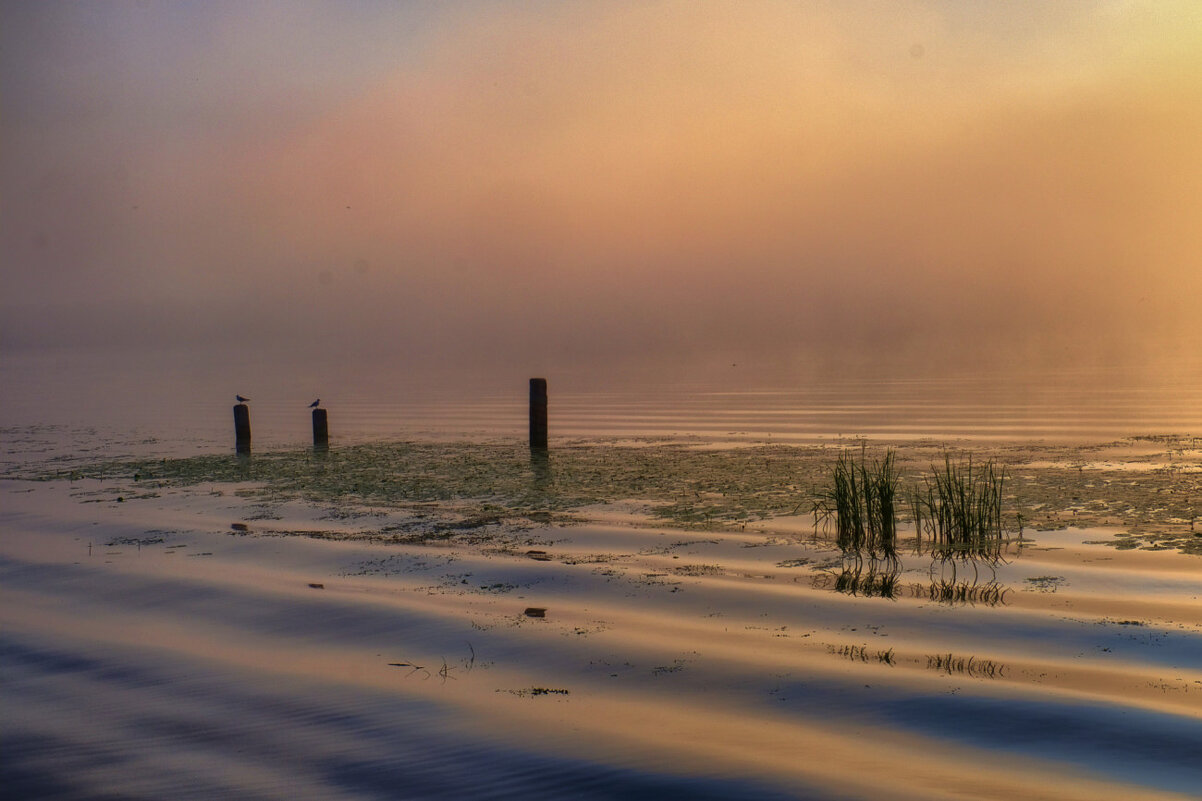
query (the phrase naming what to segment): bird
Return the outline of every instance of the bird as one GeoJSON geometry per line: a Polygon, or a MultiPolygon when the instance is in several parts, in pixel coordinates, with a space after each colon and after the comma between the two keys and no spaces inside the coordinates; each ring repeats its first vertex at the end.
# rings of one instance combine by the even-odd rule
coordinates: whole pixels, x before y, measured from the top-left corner
{"type": "Polygon", "coordinates": [[[236,400],[241,403],[247,402],[251,399],[244,397],[240,395],[236,395],[236,400]]]}
{"type": "Polygon", "coordinates": [[[320,403],[320,399],[318,399],[309,404],[308,408],[312,408],[314,409],[318,407],[320,403]]]}

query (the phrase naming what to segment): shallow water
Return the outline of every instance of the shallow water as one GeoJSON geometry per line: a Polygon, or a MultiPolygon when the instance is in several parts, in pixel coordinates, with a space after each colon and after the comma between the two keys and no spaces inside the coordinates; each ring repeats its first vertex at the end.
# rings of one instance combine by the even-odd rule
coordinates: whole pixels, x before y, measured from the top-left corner
{"type": "MultiPolygon", "coordinates": [[[[551,438],[697,437],[712,442],[816,442],[863,438],[881,442],[932,438],[944,441],[1099,441],[1148,434],[1202,435],[1202,364],[1172,364],[1136,370],[1118,368],[984,373],[920,378],[760,375],[732,365],[726,377],[685,382],[616,373],[549,376],[551,438]]],[[[457,375],[454,381],[411,375],[378,364],[364,365],[351,358],[336,371],[305,364],[215,364],[184,358],[135,359],[112,356],[0,354],[0,402],[8,428],[55,425],[129,439],[128,453],[186,454],[231,446],[233,438],[231,407],[236,393],[249,396],[254,447],[268,450],[312,441],[308,404],[318,395],[328,410],[332,443],[347,444],[411,438],[452,440],[525,437],[527,422],[527,375],[514,374],[502,379],[457,375]]]]}
{"type": "Polygon", "coordinates": [[[1143,383],[1112,376],[1049,376],[1019,384],[987,376],[951,380],[810,382],[757,389],[722,383],[603,390],[551,379],[551,457],[532,461],[525,446],[525,380],[460,393],[382,383],[328,396],[333,449],[323,457],[308,451],[308,397],[286,381],[255,388],[253,457],[234,459],[229,405],[192,379],[149,381],[133,399],[121,377],[105,373],[88,394],[56,392],[55,379],[6,382],[0,468],[0,638],[5,716],[0,745],[0,793],[13,798],[521,798],[1104,799],[1197,797],[1202,777],[1202,557],[1190,556],[1202,473],[1202,392],[1197,381],[1143,383]],[[905,549],[898,570],[844,563],[803,512],[835,451],[867,441],[871,449],[894,444],[911,479],[951,447],[994,457],[1010,469],[1011,513],[1023,512],[1028,529],[997,565],[941,564],[905,549]]]}
{"type": "MultiPolygon", "coordinates": [[[[767,514],[696,519],[676,503],[668,517],[651,517],[647,498],[571,496],[568,519],[480,514],[465,498],[402,500],[361,486],[375,459],[390,459],[379,480],[402,474],[413,451],[376,444],[321,464],[282,453],[254,458],[266,471],[240,482],[233,456],[178,462],[181,479],[133,477],[110,468],[83,478],[85,467],[117,454],[159,454],[162,445],[103,430],[9,429],[10,479],[0,482],[0,658],[4,663],[3,783],[12,797],[472,798],[1186,798],[1202,784],[1202,562],[1175,550],[1116,550],[1112,528],[1030,532],[996,565],[942,564],[907,550],[883,597],[881,576],[856,575],[802,515],[738,500],[767,514]],[[303,469],[333,465],[341,478],[306,500],[303,469]],[[37,467],[65,477],[47,481],[14,480],[37,467]],[[235,472],[189,473],[229,462],[235,472]]],[[[1078,478],[1070,489],[1130,475],[1155,498],[1196,475],[1197,447],[1166,451],[1165,441],[1139,440],[1092,451],[1099,464],[1077,469],[1078,451],[1051,446],[996,451],[1051,465],[1030,470],[1034,484],[1078,478]]],[[[636,451],[690,474],[644,486],[670,492],[674,480],[746,478],[743,491],[759,498],[755,450],[716,453],[641,443],[636,451]]],[[[432,443],[423,453],[439,485],[494,486],[487,503],[505,508],[521,495],[500,486],[506,472],[473,467],[462,445],[432,443]]],[[[611,443],[582,448],[569,463],[581,474],[626,462],[611,443]]],[[[736,507],[715,497],[706,502],[716,515],[736,507]]],[[[519,446],[496,438],[497,455],[519,446]]],[[[516,475],[538,479],[529,462],[516,475]]]]}

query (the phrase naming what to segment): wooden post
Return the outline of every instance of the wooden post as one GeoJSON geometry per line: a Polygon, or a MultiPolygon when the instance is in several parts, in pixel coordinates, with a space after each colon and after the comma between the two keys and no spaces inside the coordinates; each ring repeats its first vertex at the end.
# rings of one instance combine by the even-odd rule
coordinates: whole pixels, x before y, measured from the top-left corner
{"type": "Polygon", "coordinates": [[[312,412],[313,440],[315,450],[326,450],[329,446],[327,411],[322,408],[314,408],[312,412]]]}
{"type": "Polygon", "coordinates": [[[236,452],[240,454],[251,452],[251,432],[248,406],[244,403],[239,403],[233,407],[236,437],[236,452]]]}
{"type": "Polygon", "coordinates": [[[548,449],[548,408],[547,381],[543,378],[530,378],[529,426],[530,448],[535,449],[548,449]]]}

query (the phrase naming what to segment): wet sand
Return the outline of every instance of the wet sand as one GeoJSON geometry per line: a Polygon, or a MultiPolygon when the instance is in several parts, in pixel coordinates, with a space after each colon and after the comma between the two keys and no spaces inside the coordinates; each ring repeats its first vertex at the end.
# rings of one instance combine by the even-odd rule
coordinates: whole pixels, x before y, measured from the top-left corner
{"type": "MultiPolygon", "coordinates": [[[[1025,536],[1012,539],[998,565],[944,564],[905,548],[897,572],[846,563],[799,508],[832,450],[716,448],[710,442],[623,448],[614,442],[576,442],[540,466],[511,443],[495,443],[477,463],[449,444],[332,454],[322,463],[303,453],[255,455],[253,465],[226,457],[97,465],[96,457],[24,464],[0,483],[0,638],[4,680],[3,785],[7,798],[482,798],[1145,799],[1198,797],[1202,774],[1202,562],[1192,553],[1198,441],[1142,439],[1078,447],[997,444],[987,452],[1012,470],[1011,508],[1027,510],[1025,536]],[[638,481],[605,469],[636,464],[638,481]]],[[[939,442],[899,448],[909,471],[931,461],[939,442]]]]}

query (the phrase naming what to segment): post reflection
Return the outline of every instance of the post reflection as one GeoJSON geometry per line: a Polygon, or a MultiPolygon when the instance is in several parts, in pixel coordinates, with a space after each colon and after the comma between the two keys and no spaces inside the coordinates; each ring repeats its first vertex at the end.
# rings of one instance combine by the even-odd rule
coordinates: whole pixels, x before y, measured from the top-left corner
{"type": "Polygon", "coordinates": [[[530,463],[533,475],[535,489],[545,490],[553,478],[548,449],[544,448],[530,448],[530,463]]]}

